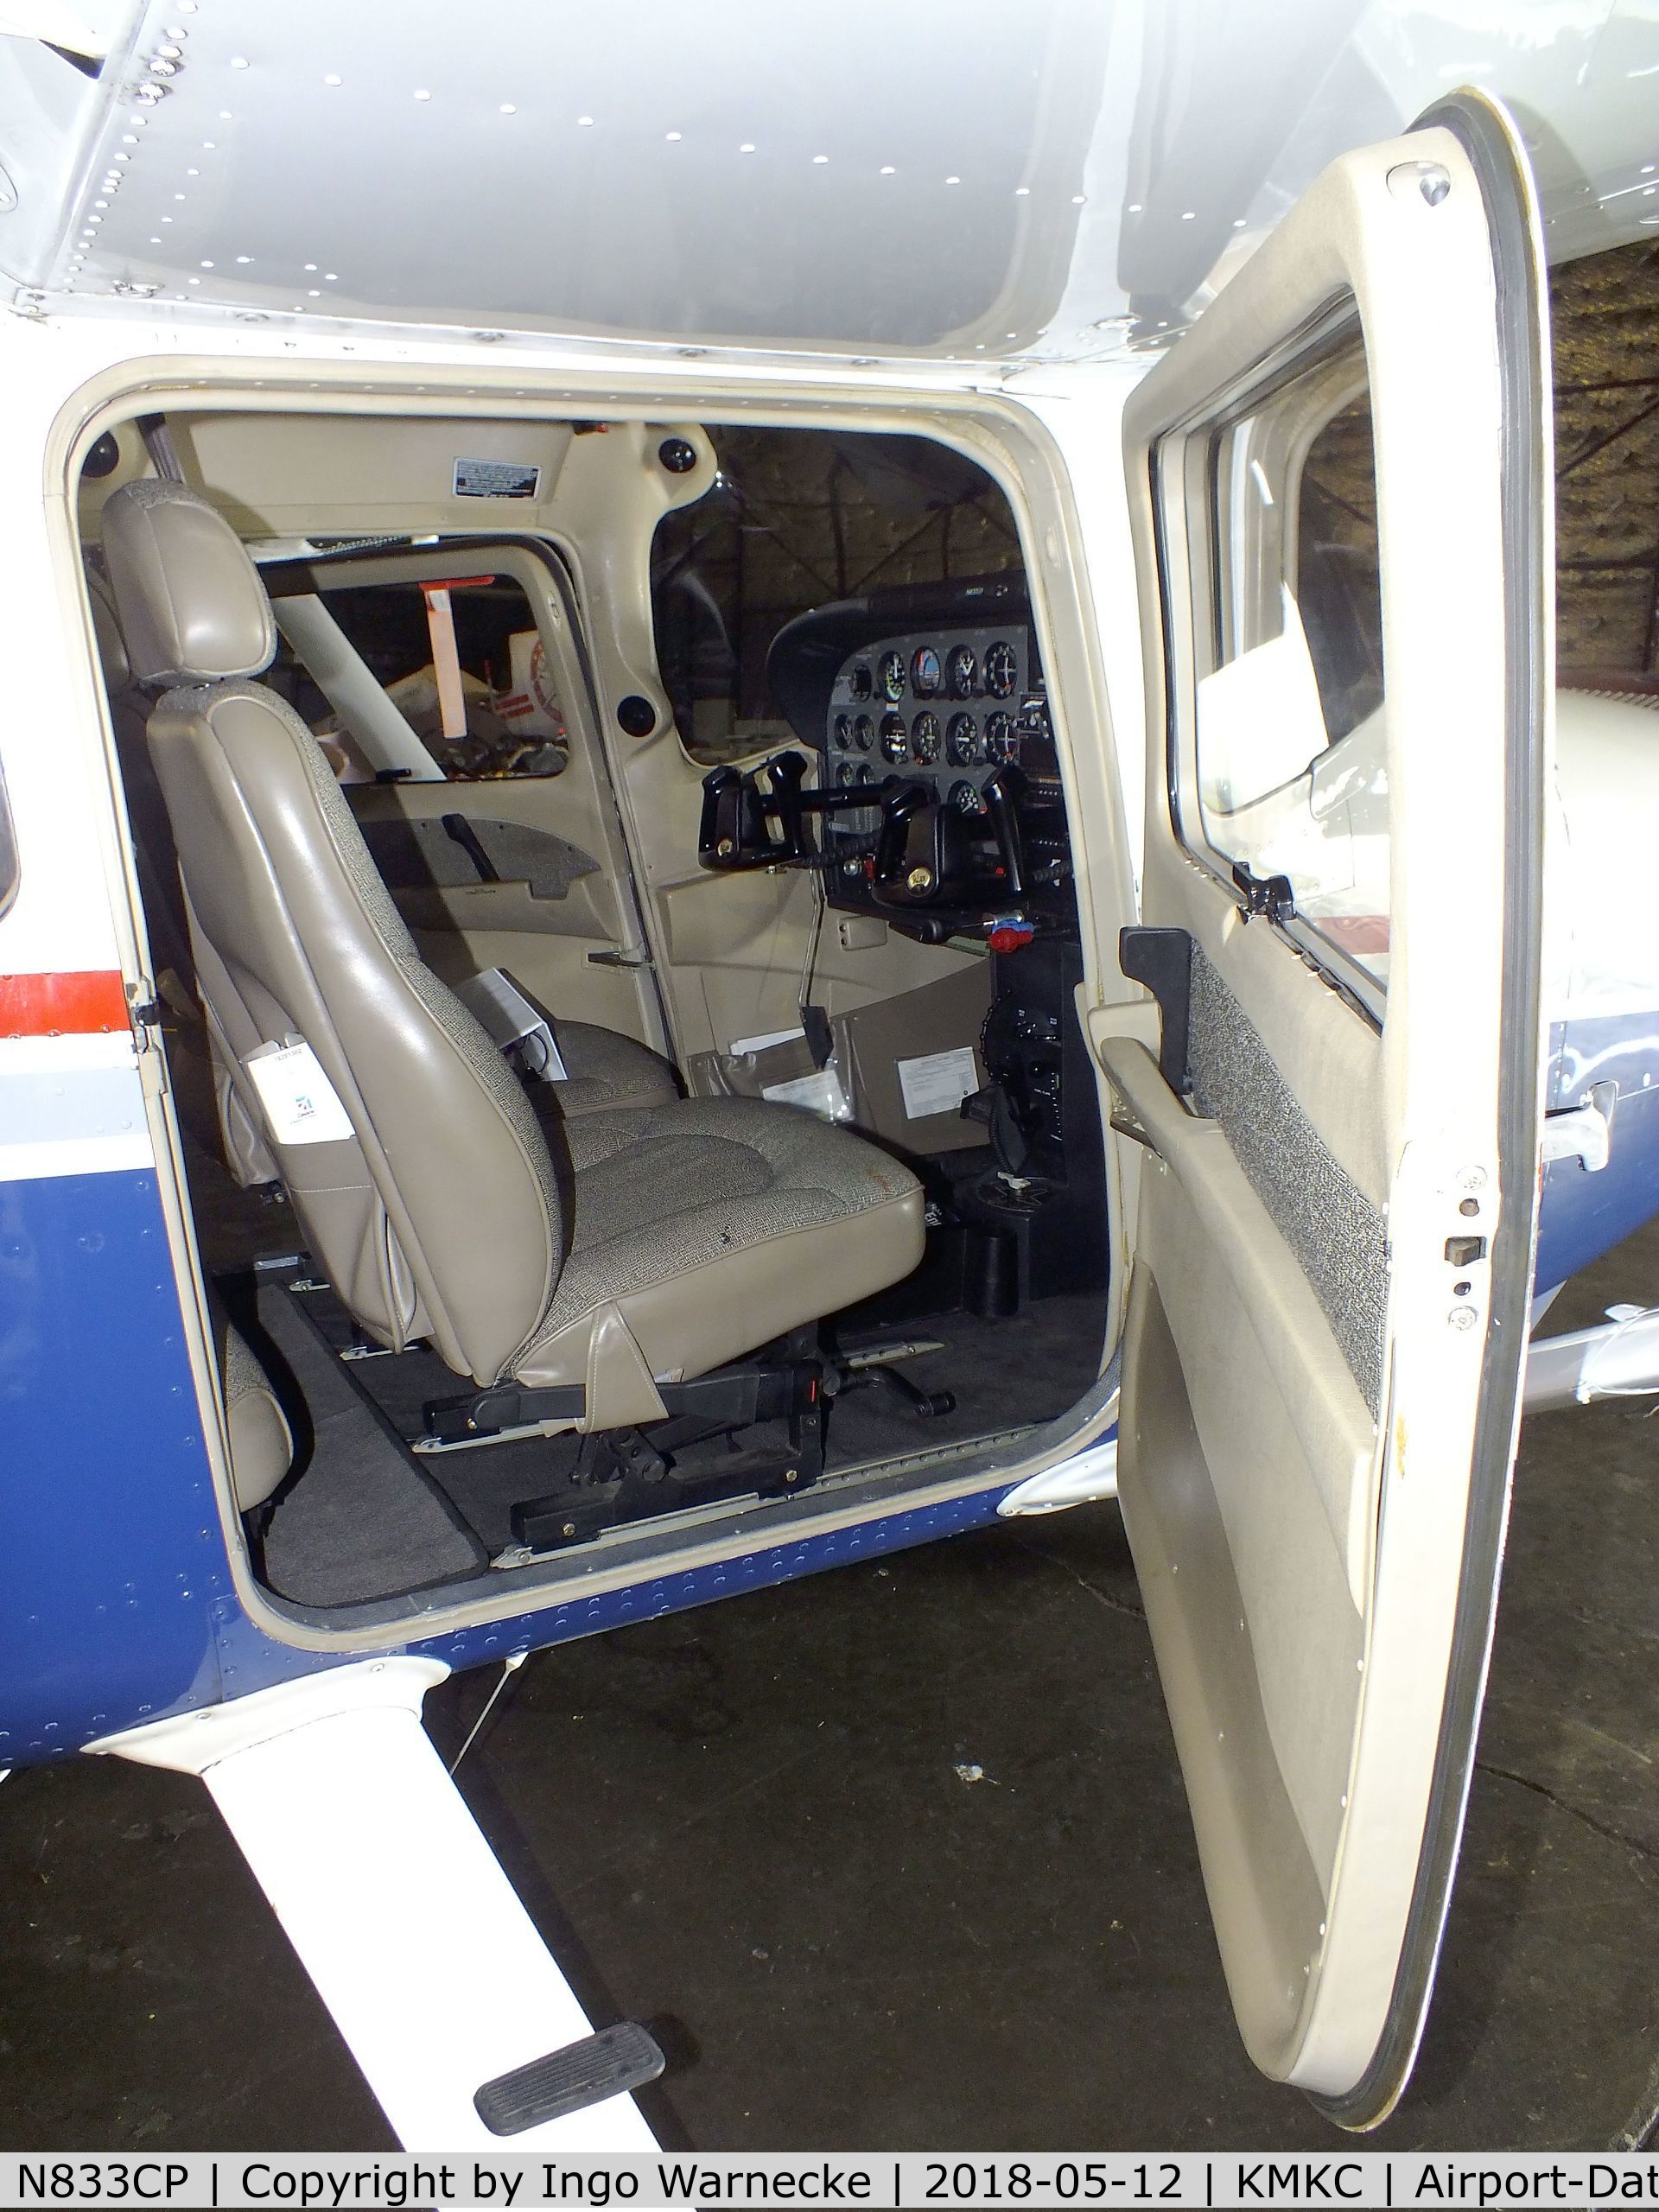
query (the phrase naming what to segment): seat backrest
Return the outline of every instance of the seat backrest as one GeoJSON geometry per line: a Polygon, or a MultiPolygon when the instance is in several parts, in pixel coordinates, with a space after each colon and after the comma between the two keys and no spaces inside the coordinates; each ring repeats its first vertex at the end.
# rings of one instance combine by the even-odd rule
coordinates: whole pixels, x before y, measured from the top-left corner
{"type": "MultiPolygon", "coordinates": [[[[228,522],[200,495],[175,481],[145,479],[112,493],[103,515],[105,562],[134,677],[147,688],[167,686],[148,720],[150,753],[170,820],[194,935],[199,987],[253,1095],[248,1064],[270,1046],[308,1046],[346,1118],[319,1142],[264,1114],[265,1133],[318,1267],[371,1335],[397,1346],[427,1336],[454,1370],[487,1382],[507,1372],[550,1305],[565,1250],[564,1210],[549,1147],[515,1075],[475,1020],[422,960],[376,869],[318,742],[288,704],[256,680],[276,651],[271,609],[256,567],[228,522]]],[[[327,1128],[334,1102],[313,1098],[317,1128],[327,1128]]]]}
{"type": "MultiPolygon", "coordinates": [[[[280,1173],[265,1144],[255,1101],[217,1022],[213,1001],[197,985],[194,941],[168,810],[150,756],[147,732],[149,701],[133,679],[112,592],[103,575],[87,568],[89,598],[124,790],[137,878],[159,995],[168,997],[168,970],[178,989],[196,992],[202,1006],[211,1063],[219,1145],[232,1178],[245,1189],[276,1181],[280,1173]]],[[[193,1086],[175,1091],[179,1117],[212,1155],[215,1135],[192,1107],[193,1086]]]]}
{"type": "Polygon", "coordinates": [[[143,895],[151,949],[159,966],[171,968],[187,988],[194,979],[169,821],[149,754],[145,732],[148,703],[134,684],[111,588],[101,575],[89,568],[87,583],[95,634],[121,771],[140,890],[143,895]]]}

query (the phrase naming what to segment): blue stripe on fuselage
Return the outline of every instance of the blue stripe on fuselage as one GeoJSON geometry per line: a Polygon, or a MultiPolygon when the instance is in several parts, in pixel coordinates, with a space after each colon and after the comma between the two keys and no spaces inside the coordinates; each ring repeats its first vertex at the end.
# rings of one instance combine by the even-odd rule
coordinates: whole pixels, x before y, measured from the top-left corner
{"type": "Polygon", "coordinates": [[[245,1612],[232,1586],[153,1171],[0,1183],[0,1766],[47,1760],[139,1723],[380,1652],[425,1651],[459,1669],[652,1618],[988,1524],[1007,1482],[940,1504],[900,1510],[858,1527],[766,1544],[732,1562],[648,1577],[622,1590],[533,1605],[508,1621],[434,1636],[416,1613],[388,1626],[381,1645],[348,1653],[306,1651],[274,1638],[245,1612]]]}
{"type": "Polygon", "coordinates": [[[155,1172],[117,1172],[0,1183],[0,1765],[53,1757],[106,1732],[220,1695],[210,1605],[228,1586],[227,1567],[155,1172]]]}
{"type": "Polygon", "coordinates": [[[1608,1166],[1592,1174],[1576,1160],[1553,1161],[1545,1171],[1541,1201],[1535,1294],[1553,1290],[1659,1212],[1659,1010],[1636,1014],[1573,1018],[1552,1032],[1552,1059],[1546,1083],[1549,1110],[1570,1110],[1597,1084],[1612,1081],[1618,1087],[1608,1166]]]}

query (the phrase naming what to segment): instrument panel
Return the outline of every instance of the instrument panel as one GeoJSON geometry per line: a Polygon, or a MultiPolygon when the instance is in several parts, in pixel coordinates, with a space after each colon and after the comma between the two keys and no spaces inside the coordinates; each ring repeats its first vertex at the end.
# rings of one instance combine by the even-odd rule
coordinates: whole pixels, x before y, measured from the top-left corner
{"type": "MultiPolygon", "coordinates": [[[[1058,770],[1044,686],[1029,626],[1005,623],[992,627],[956,628],[878,639],[845,658],[832,685],[822,740],[822,785],[842,791],[875,786],[897,773],[934,785],[937,796],[970,819],[985,816],[983,785],[999,769],[1017,766],[1033,786],[1059,789],[1058,770]]],[[[875,818],[861,810],[835,818],[828,830],[832,843],[868,836],[875,818]]]]}
{"type": "Polygon", "coordinates": [[[767,653],[767,683],[802,746],[745,768],[721,765],[705,775],[697,850],[702,865],[718,870],[806,866],[822,870],[826,903],[844,912],[874,912],[925,944],[980,935],[1000,954],[1043,937],[1076,932],[1071,849],[1057,751],[1023,578],[969,576],[894,587],[805,611],[779,631],[767,653]]]}

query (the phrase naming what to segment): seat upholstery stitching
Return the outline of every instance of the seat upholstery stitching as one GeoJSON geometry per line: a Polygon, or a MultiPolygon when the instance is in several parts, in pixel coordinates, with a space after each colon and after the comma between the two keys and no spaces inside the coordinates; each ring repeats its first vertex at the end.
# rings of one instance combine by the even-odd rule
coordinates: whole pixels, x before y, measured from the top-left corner
{"type": "MultiPolygon", "coordinates": [[[[913,1190],[899,1192],[867,1206],[835,1216],[830,1222],[779,1230],[713,1254],[687,1268],[670,1268],[660,1276],[619,1294],[613,1291],[596,1295],[592,1304],[537,1338],[527,1350],[531,1355],[578,1327],[601,1309],[613,1305],[625,1309],[627,1300],[670,1280],[686,1280],[704,1268],[812,1233],[815,1229],[836,1225],[913,1203],[918,1192],[913,1190]]],[[[602,1251],[603,1244],[592,1249],[602,1251]]]]}

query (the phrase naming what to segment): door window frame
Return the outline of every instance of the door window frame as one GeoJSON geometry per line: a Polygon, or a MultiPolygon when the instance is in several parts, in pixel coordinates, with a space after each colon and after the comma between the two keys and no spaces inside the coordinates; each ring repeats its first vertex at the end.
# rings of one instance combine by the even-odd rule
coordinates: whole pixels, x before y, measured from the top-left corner
{"type": "MultiPolygon", "coordinates": [[[[582,619],[567,565],[551,541],[534,536],[444,534],[437,542],[389,543],[336,552],[318,551],[298,559],[285,556],[265,565],[268,587],[270,569],[305,567],[313,572],[311,592],[327,605],[330,595],[353,589],[418,588],[423,581],[439,582],[441,572],[454,573],[456,558],[491,562],[523,592],[530,620],[552,671],[566,724],[567,765],[558,771],[494,777],[454,772],[411,730],[411,738],[430,756],[439,773],[429,780],[465,790],[513,784],[557,782],[575,766],[579,746],[594,765],[605,760],[599,734],[600,714],[582,632],[582,619]],[[386,577],[378,570],[404,566],[431,568],[430,579],[412,573],[386,577]],[[563,623],[543,620],[556,607],[563,623]]],[[[291,647],[302,668],[306,657],[291,647]]],[[[272,594],[278,607],[285,594],[272,594]]]]}
{"type": "MultiPolygon", "coordinates": [[[[1228,429],[1291,383],[1333,359],[1363,334],[1359,307],[1351,289],[1335,296],[1219,394],[1168,428],[1154,442],[1147,459],[1165,656],[1164,779],[1171,833],[1181,850],[1244,912],[1249,903],[1232,874],[1233,861],[1209,840],[1199,801],[1198,733],[1198,633],[1208,632],[1211,655],[1220,665],[1220,513],[1216,461],[1218,443],[1228,429]]],[[[1380,1033],[1386,1012],[1387,986],[1294,908],[1287,916],[1262,918],[1380,1033]]]]}

